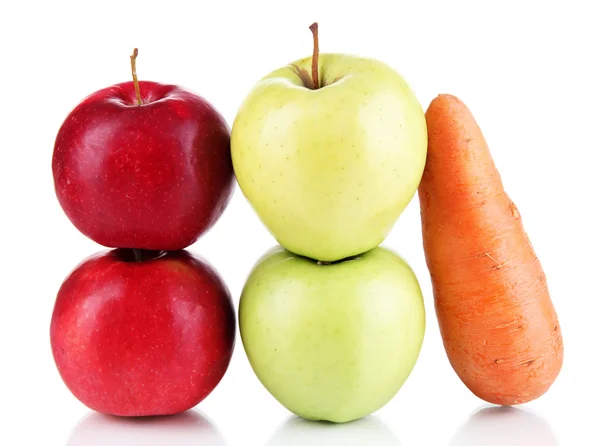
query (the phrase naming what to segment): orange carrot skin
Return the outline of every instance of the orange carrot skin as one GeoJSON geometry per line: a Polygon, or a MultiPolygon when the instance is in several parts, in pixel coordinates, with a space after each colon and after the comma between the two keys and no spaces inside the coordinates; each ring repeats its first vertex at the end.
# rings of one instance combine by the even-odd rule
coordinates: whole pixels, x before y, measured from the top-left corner
{"type": "Polygon", "coordinates": [[[506,193],[482,132],[469,110],[457,97],[441,94],[432,101],[426,113],[429,143],[425,171],[419,190],[425,255],[432,281],[436,312],[444,344],[450,363],[460,378],[473,393],[487,402],[503,405],[514,405],[534,400],[546,392],[558,375],[563,361],[563,342],[557,315],[549,294],[546,278],[539,260],[524,229],[519,211],[506,193]]]}

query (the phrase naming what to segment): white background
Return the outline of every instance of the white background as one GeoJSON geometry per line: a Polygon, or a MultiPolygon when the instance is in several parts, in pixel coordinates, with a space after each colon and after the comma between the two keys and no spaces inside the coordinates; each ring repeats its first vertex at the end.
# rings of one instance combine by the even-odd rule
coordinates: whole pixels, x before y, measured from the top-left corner
{"type": "MultiPolygon", "coordinates": [[[[230,446],[335,445],[417,446],[422,445],[564,445],[597,444],[600,355],[598,314],[600,310],[598,213],[600,130],[600,30],[592,1],[488,2],[374,1],[257,1],[67,2],[2,1],[0,8],[0,214],[2,254],[0,273],[0,445],[226,445],[230,446]],[[322,51],[352,53],[382,59],[405,76],[425,108],[437,93],[453,93],[469,104],[485,133],[509,194],[515,201],[546,272],[565,338],[565,362],[561,375],[547,395],[519,409],[471,415],[486,405],[470,394],[450,368],[440,340],[422,248],[417,200],[413,200],[384,244],[397,251],[414,267],[424,291],[428,325],[422,352],[414,372],[395,398],[372,418],[340,427],[298,422],[269,395],[252,373],[238,338],[233,360],[223,382],[197,409],[205,418],[193,414],[149,422],[121,421],[92,414],[65,389],[52,361],[48,331],[55,294],[65,276],[84,258],[102,248],[82,236],[68,221],[55,199],[50,166],[54,137],[66,114],[87,94],[114,83],[129,80],[129,56],[134,46],[139,46],[138,73],[141,79],[181,84],[208,98],[232,124],[239,103],[255,81],[267,73],[311,52],[310,22],[319,20],[322,51]]],[[[238,190],[220,222],[190,250],[204,256],[221,272],[237,300],[250,266],[274,243],[238,190]]]]}

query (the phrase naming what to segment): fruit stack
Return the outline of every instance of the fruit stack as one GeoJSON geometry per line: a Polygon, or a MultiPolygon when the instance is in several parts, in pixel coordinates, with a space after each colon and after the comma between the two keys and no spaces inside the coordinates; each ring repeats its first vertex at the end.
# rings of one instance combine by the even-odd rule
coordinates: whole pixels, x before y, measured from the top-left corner
{"type": "Polygon", "coordinates": [[[56,193],[61,206],[72,223],[84,234],[99,244],[116,249],[94,255],[79,265],[66,279],[59,290],[51,322],[51,342],[53,355],[61,377],[74,395],[92,410],[124,416],[168,415],[184,411],[196,405],[214,389],[226,371],[233,351],[235,332],[235,313],[228,289],[214,269],[203,260],[184,250],[210,228],[221,215],[231,196],[235,184],[230,154],[230,133],[224,119],[206,100],[177,86],[138,81],[135,68],[136,49],[131,58],[133,81],[119,84],[96,92],[86,98],[66,118],[57,135],[52,164],[56,193]]]}
{"type": "Polygon", "coordinates": [[[524,230],[518,209],[506,194],[481,130],[465,105],[454,96],[438,95],[425,113],[401,75],[380,61],[339,54],[319,54],[318,27],[313,23],[313,55],[275,71],[258,82],[241,105],[230,132],[222,117],[203,99],[176,86],[137,81],[134,50],[131,60],[133,81],[94,92],[72,111],[57,134],[52,169],[59,202],[73,224],[93,241],[115,249],[89,258],[72,272],[59,290],[51,325],[52,349],[60,374],[74,395],[90,408],[115,415],[132,416],[175,414],[195,406],[217,385],[229,365],[235,338],[235,315],[228,288],[208,264],[184,250],[216,222],[231,197],[235,175],[243,193],[279,244],[258,261],[247,279],[240,301],[239,322],[244,349],[259,380],[282,405],[303,418],[344,423],[368,415],[385,405],[405,383],[417,360],[424,337],[425,313],[420,285],[409,265],[395,253],[379,246],[419,188],[425,256],[431,275],[437,317],[449,361],[461,379],[474,394],[491,403],[507,405],[529,402],[546,392],[559,373],[563,359],[562,335],[541,265],[524,230]]]}
{"type": "Polygon", "coordinates": [[[410,267],[396,254],[379,246],[417,190],[426,161],[427,133],[423,110],[405,80],[391,68],[378,61],[337,54],[319,54],[317,24],[312,25],[314,44],[313,55],[271,73],[256,84],[241,106],[233,124],[231,146],[234,169],[240,187],[262,221],[281,245],[265,254],[252,271],[241,295],[239,320],[242,341],[253,370],[270,393],[288,409],[303,418],[344,422],[362,417],[384,406],[405,382],[417,359],[424,335],[425,315],[420,286],[410,267]]]}

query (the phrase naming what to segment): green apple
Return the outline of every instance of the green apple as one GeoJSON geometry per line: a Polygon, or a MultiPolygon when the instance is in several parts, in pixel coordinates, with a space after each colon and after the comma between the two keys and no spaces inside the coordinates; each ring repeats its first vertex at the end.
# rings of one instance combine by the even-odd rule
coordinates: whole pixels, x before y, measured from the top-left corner
{"type": "Polygon", "coordinates": [[[254,372],[265,387],[278,401],[292,412],[307,419],[346,422],[365,416],[381,408],[396,394],[411,372],[419,355],[425,328],[425,312],[420,286],[411,268],[398,256],[385,248],[376,248],[357,257],[326,265],[277,247],[266,254],[253,269],[242,292],[239,320],[243,345],[254,372]]]}
{"type": "Polygon", "coordinates": [[[313,89],[310,82],[311,56],[273,72],[258,82],[241,105],[232,127],[231,144],[233,164],[241,190],[265,225],[281,245],[294,253],[324,261],[334,261],[368,251],[382,242],[415,193],[422,175],[426,158],[427,132],[422,107],[405,81],[396,71],[380,61],[340,54],[321,54],[318,59],[319,89],[313,89]]]}

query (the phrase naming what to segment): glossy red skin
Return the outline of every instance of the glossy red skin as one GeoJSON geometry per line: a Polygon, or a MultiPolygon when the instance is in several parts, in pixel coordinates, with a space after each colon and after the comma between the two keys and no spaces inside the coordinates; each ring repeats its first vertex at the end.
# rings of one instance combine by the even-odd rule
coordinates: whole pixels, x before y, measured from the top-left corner
{"type": "Polygon", "coordinates": [[[131,250],[114,250],[92,256],[79,265],[66,279],[58,293],[52,318],[50,334],[53,355],[61,377],[69,389],[83,404],[96,411],[119,416],[147,416],[175,414],[194,407],[216,387],[228,367],[234,346],[235,332],[235,313],[229,292],[217,273],[205,262],[184,251],[167,253],[158,259],[139,262],[123,261],[124,257],[131,254],[131,250]]]}
{"type": "Polygon", "coordinates": [[[137,106],[133,82],[125,82],[93,93],[73,110],[60,128],[55,143],[52,165],[56,194],[63,209],[73,224],[85,235],[103,246],[157,250],[180,250],[192,244],[215,223],[225,208],[233,192],[234,176],[230,153],[230,131],[222,116],[205,100],[176,86],[147,82],[139,82],[144,105],[137,106]]]}

